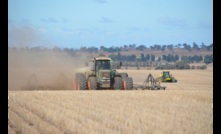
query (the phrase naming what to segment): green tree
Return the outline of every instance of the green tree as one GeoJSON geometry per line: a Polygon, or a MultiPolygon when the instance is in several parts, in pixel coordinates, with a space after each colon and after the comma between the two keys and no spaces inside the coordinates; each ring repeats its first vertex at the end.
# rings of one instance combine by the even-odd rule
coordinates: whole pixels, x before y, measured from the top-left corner
{"type": "Polygon", "coordinates": [[[167,49],[171,51],[173,50],[173,44],[169,44],[171,45],[167,45],[167,49]]]}
{"type": "Polygon", "coordinates": [[[163,45],[161,49],[163,51],[165,51],[166,47],[166,45],[163,45]]]}
{"type": "Polygon", "coordinates": [[[141,56],[141,61],[145,61],[145,58],[143,53],[141,53],[141,54],[140,58],[141,56]]]}
{"type": "Polygon", "coordinates": [[[205,49],[206,47],[206,46],[202,41],[201,48],[201,49],[205,49]]]}
{"type": "Polygon", "coordinates": [[[161,57],[158,57],[158,61],[161,61],[161,57]]]}
{"type": "Polygon", "coordinates": [[[107,51],[107,48],[104,46],[100,46],[100,50],[107,51]]]}
{"type": "Polygon", "coordinates": [[[121,59],[121,53],[119,51],[117,55],[117,60],[120,61],[121,59]]]}
{"type": "Polygon", "coordinates": [[[174,58],[174,60],[175,62],[179,60],[179,56],[176,54],[174,58]]]}
{"type": "Polygon", "coordinates": [[[128,68],[128,64],[126,60],[125,67],[126,71],[128,68]]]}
{"type": "Polygon", "coordinates": [[[199,47],[194,41],[193,44],[193,48],[197,50],[198,51],[199,51],[199,47]]]}
{"type": "Polygon", "coordinates": [[[193,65],[192,64],[191,69],[195,69],[195,66],[193,65]]]}
{"type": "Polygon", "coordinates": [[[163,55],[163,60],[167,61],[165,60],[167,60],[167,56],[165,55],[163,55]]]}
{"type": "Polygon", "coordinates": [[[140,46],[136,47],[137,50],[141,50],[142,51],[147,48],[147,47],[143,45],[138,45],[140,46]]]}
{"type": "Polygon", "coordinates": [[[155,61],[155,55],[151,54],[151,61],[155,61]]]}
{"type": "Polygon", "coordinates": [[[176,68],[179,69],[190,69],[190,65],[188,64],[184,61],[179,61],[181,62],[177,62],[175,65],[176,68]]]}
{"type": "Polygon", "coordinates": [[[137,71],[138,70],[140,69],[138,62],[136,62],[137,71]]]}
{"type": "Polygon", "coordinates": [[[204,57],[204,63],[208,64],[213,62],[213,56],[211,55],[207,55],[205,56],[204,57]]]}
{"type": "Polygon", "coordinates": [[[149,61],[150,59],[150,55],[148,54],[146,54],[146,61],[149,61]]]}

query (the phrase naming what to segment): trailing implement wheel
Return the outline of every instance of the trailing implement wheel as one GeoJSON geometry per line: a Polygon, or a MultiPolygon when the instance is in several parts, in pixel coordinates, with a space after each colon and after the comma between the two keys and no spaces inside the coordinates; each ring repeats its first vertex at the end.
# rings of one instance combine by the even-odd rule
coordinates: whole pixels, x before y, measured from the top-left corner
{"type": "Polygon", "coordinates": [[[124,88],[121,86],[123,86],[123,82],[121,77],[114,77],[114,89],[120,89],[120,90],[124,88]]]}
{"type": "Polygon", "coordinates": [[[97,89],[97,84],[96,77],[89,77],[88,80],[87,85],[88,83],[88,90],[93,90],[97,89]]]}

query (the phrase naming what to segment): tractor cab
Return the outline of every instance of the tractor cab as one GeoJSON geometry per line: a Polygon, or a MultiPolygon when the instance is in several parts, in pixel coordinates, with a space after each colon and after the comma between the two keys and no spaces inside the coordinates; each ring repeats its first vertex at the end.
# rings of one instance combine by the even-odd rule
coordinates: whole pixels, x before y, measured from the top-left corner
{"type": "Polygon", "coordinates": [[[96,70],[101,70],[99,69],[106,70],[110,70],[111,69],[110,60],[96,60],[95,65],[96,70]]]}
{"type": "Polygon", "coordinates": [[[114,76],[114,74],[111,68],[111,59],[106,57],[97,57],[99,58],[94,58],[93,60],[93,64],[94,68],[93,70],[95,74],[96,78],[96,80],[99,86],[102,87],[110,87],[111,82],[111,78],[115,77],[114,76]]]}
{"type": "Polygon", "coordinates": [[[171,81],[171,76],[169,71],[163,71],[163,80],[166,81],[171,81]]]}
{"type": "Polygon", "coordinates": [[[169,71],[163,71],[162,74],[161,78],[162,76],[161,81],[164,82],[177,82],[177,80],[171,75],[169,71]]]}

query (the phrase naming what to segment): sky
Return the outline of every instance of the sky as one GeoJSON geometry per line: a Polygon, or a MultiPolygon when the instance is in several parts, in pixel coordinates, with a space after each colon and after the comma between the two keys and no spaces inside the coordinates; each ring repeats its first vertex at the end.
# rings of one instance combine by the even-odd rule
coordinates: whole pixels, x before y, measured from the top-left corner
{"type": "Polygon", "coordinates": [[[151,46],[155,44],[164,45],[175,44],[173,45],[186,43],[190,45],[194,42],[200,45],[203,43],[208,46],[213,43],[213,0],[62,0],[8,0],[8,46],[13,47],[37,47],[35,46],[51,48],[55,47],[66,48],[73,48],[77,49],[83,47],[89,47],[93,46],[98,48],[101,46],[114,47],[132,44],[140,45],[151,46]]]}

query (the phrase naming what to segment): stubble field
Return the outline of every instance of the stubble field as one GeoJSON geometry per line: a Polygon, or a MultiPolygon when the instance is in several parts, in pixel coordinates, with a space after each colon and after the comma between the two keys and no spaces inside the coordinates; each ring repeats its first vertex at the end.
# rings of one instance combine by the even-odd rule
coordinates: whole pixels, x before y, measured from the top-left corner
{"type": "MultiPolygon", "coordinates": [[[[92,134],[96,133],[105,134],[144,134],[153,133],[157,134],[164,133],[170,134],[193,133],[197,133],[204,134],[213,133],[213,71],[212,67],[205,70],[172,70],[170,71],[178,81],[177,83],[161,83],[162,86],[167,86],[166,90],[97,90],[85,91],[67,90],[45,91],[15,91],[9,90],[9,105],[8,114],[9,118],[8,125],[8,134],[18,134],[20,133],[29,134],[92,134]]],[[[161,70],[117,70],[120,72],[127,72],[133,79],[134,84],[142,84],[149,73],[156,77],[160,74],[161,70]]]]}

